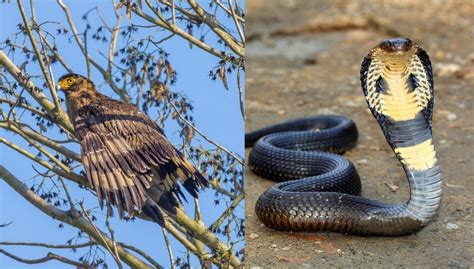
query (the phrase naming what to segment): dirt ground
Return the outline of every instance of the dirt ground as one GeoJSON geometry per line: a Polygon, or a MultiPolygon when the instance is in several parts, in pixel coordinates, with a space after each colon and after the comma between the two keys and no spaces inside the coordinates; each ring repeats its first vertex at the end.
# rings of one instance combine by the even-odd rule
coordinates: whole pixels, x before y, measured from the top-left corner
{"type": "Polygon", "coordinates": [[[474,1],[468,1],[290,1],[274,1],[253,0],[247,2],[246,86],[247,132],[294,117],[329,113],[345,115],[353,119],[359,127],[360,136],[357,146],[345,155],[356,165],[362,180],[363,196],[391,202],[402,202],[408,198],[408,184],[402,169],[385,140],[376,121],[368,111],[359,83],[359,70],[362,59],[378,41],[391,36],[406,36],[420,43],[431,56],[435,73],[435,87],[434,140],[444,178],[444,194],[440,213],[431,224],[415,235],[395,238],[349,236],[330,233],[287,233],[268,229],[259,222],[254,213],[255,202],[259,195],[275,182],[258,177],[248,170],[245,177],[246,199],[246,268],[301,267],[416,267],[466,268],[474,266],[473,213],[474,173],[473,148],[474,130],[473,118],[474,54],[474,1]]]}

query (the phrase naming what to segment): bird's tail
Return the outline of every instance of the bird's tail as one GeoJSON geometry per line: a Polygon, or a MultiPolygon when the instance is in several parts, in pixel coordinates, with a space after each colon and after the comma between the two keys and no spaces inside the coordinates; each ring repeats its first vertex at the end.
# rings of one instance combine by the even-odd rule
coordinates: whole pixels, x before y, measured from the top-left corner
{"type": "Polygon", "coordinates": [[[152,184],[147,191],[148,197],[142,209],[146,215],[162,226],[164,225],[163,215],[163,210],[171,214],[176,214],[176,208],[180,207],[182,203],[182,199],[187,202],[186,198],[180,187],[180,183],[194,198],[198,198],[198,194],[199,190],[208,187],[209,183],[207,178],[203,175],[187,160],[180,156],[180,158],[176,158],[164,165],[162,165],[153,169],[153,175],[154,173],[152,184]]]}

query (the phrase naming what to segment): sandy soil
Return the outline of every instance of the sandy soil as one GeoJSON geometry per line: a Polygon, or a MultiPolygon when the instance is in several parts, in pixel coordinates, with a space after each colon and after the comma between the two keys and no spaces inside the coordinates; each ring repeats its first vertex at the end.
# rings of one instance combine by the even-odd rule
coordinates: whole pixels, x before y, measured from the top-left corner
{"type": "Polygon", "coordinates": [[[474,1],[372,1],[367,4],[351,1],[276,1],[247,1],[246,91],[247,121],[246,127],[248,131],[294,117],[328,113],[340,114],[352,118],[358,126],[360,133],[358,145],[346,155],[356,166],[362,179],[363,196],[391,202],[402,202],[408,198],[408,185],[402,169],[385,140],[376,121],[368,111],[359,83],[359,70],[362,59],[377,42],[390,36],[406,36],[420,43],[429,53],[434,66],[436,97],[434,119],[434,140],[444,176],[444,196],[439,214],[431,224],[415,235],[397,238],[363,237],[324,233],[286,233],[265,228],[254,215],[255,201],[262,192],[275,183],[252,174],[249,169],[246,173],[246,264],[247,268],[292,267],[414,267],[435,267],[466,268],[474,266],[473,213],[474,173],[473,148],[474,130],[473,118],[474,54],[474,1]]]}

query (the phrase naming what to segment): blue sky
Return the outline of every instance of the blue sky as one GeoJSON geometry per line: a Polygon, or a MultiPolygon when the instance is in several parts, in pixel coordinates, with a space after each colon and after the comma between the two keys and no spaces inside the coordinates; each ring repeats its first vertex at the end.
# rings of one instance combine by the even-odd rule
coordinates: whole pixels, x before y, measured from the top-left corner
{"type": "MultiPolygon", "coordinates": [[[[218,59],[195,48],[190,50],[189,44],[178,37],[174,37],[163,44],[163,48],[170,53],[170,60],[178,74],[178,81],[171,90],[185,93],[194,106],[194,117],[197,127],[210,138],[232,151],[243,156],[243,120],[240,113],[238,93],[236,89],[234,76],[229,74],[230,91],[225,90],[220,81],[211,81],[208,77],[209,70],[217,64],[218,59]]],[[[77,230],[66,225],[64,229],[57,229],[59,222],[52,220],[26,201],[0,179],[0,223],[14,222],[9,226],[0,230],[0,241],[17,241],[44,242],[63,245],[77,230]]],[[[133,223],[120,222],[116,216],[112,222],[118,240],[137,246],[155,258],[165,267],[169,266],[168,254],[164,244],[160,227],[153,223],[139,220],[133,223]]],[[[31,162],[21,155],[0,144],[0,162],[18,177],[28,183],[28,179],[35,175],[31,162]]],[[[107,20],[115,21],[111,7],[111,1],[71,1],[65,1],[70,9],[80,33],[85,27],[81,17],[89,9],[98,6],[103,17],[107,20]]],[[[11,33],[17,31],[17,25],[21,20],[17,5],[13,2],[0,4],[0,40],[4,40],[11,33]]],[[[69,42],[63,37],[58,42],[58,48],[69,65],[78,73],[86,75],[85,63],[75,43],[69,42]]],[[[55,1],[35,1],[37,21],[59,21],[67,26],[64,15],[55,1]]],[[[223,211],[223,207],[213,207],[214,191],[203,191],[200,202],[205,224],[212,223],[223,211]]],[[[20,264],[0,254],[0,268],[71,268],[60,263],[54,262],[32,266],[20,264]]],[[[33,247],[4,247],[15,254],[27,258],[42,258],[49,250],[33,247]]],[[[95,198],[77,187],[72,183],[68,183],[74,200],[81,200],[84,196],[87,205],[91,207],[97,202],[95,198]]],[[[173,143],[180,144],[181,140],[175,124],[168,124],[164,131],[173,143]]],[[[100,62],[102,58],[97,51],[106,52],[106,46],[95,47],[91,42],[89,50],[100,62]]],[[[25,147],[28,145],[10,133],[2,132],[0,135],[25,147]]],[[[92,68],[92,77],[98,86],[103,80],[99,73],[92,68]]],[[[179,255],[183,250],[175,240],[171,239],[175,256],[179,255]]],[[[56,79],[66,72],[57,64],[53,69],[56,79]]],[[[90,15],[91,25],[99,25],[98,16],[90,15]]],[[[39,69],[30,65],[26,71],[39,75],[39,69]]],[[[77,258],[78,255],[71,255],[69,251],[55,251],[59,254],[77,258]]],[[[243,204],[235,212],[244,218],[243,204]]],[[[101,92],[110,93],[109,89],[102,83],[101,92]]],[[[29,1],[25,1],[26,12],[30,14],[29,1]]],[[[135,23],[148,24],[139,19],[131,19],[135,23]]],[[[192,213],[192,203],[185,207],[192,213]]],[[[114,263],[109,258],[108,263],[114,268],[114,263]]],[[[209,146],[204,140],[200,139],[203,145],[209,146]]],[[[22,64],[20,60],[15,60],[15,64],[22,64]]],[[[156,35],[167,35],[158,31],[156,35]]],[[[201,3],[207,5],[207,0],[201,3]]]]}

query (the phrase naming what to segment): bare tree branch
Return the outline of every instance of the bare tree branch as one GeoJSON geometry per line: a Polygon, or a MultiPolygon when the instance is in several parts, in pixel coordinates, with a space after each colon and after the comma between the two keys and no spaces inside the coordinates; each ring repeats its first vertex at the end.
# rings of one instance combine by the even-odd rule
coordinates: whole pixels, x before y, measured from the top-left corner
{"type": "Polygon", "coordinates": [[[216,142],[210,139],[190,122],[185,118],[182,115],[179,111],[179,110],[174,103],[170,100],[169,99],[169,103],[173,108],[176,113],[177,113],[178,117],[190,127],[197,133],[207,141],[217,147],[231,156],[243,165],[244,163],[243,158],[232,152],[227,149],[216,142]]]}
{"type": "MultiPolygon", "coordinates": [[[[0,177],[17,192],[32,204],[46,214],[58,220],[68,224],[88,233],[96,242],[100,242],[102,246],[110,248],[113,244],[112,240],[99,230],[96,230],[86,219],[76,212],[61,210],[49,204],[19,181],[19,180],[4,167],[0,165],[0,177]]],[[[130,266],[134,268],[152,268],[150,266],[120,246],[116,248],[121,259],[130,266]]]]}
{"type": "Polygon", "coordinates": [[[162,228],[163,237],[164,237],[168,252],[170,261],[170,268],[173,269],[175,268],[173,252],[168,238],[168,234],[166,230],[167,229],[162,228]]]}
{"type": "Polygon", "coordinates": [[[48,248],[59,249],[74,249],[93,246],[98,244],[97,242],[89,241],[89,242],[78,244],[51,244],[45,243],[25,242],[0,242],[0,245],[11,246],[32,246],[48,248]]]}
{"type": "Polygon", "coordinates": [[[55,109],[59,112],[61,108],[55,87],[50,75],[48,72],[42,56],[39,50],[36,39],[35,38],[32,33],[30,25],[26,17],[26,16],[23,5],[21,0],[17,0],[18,5],[23,21],[26,31],[30,39],[31,43],[32,46],[37,57],[39,64],[45,78],[55,105],[55,109]]]}
{"type": "Polygon", "coordinates": [[[73,133],[73,127],[69,120],[67,114],[62,110],[55,110],[55,104],[50,101],[33,82],[29,80],[25,74],[12,62],[4,52],[0,50],[0,63],[16,81],[18,81],[26,90],[45,110],[49,112],[52,119],[71,133],[73,133]]]}
{"type": "Polygon", "coordinates": [[[0,253],[4,254],[4,255],[13,259],[19,262],[29,264],[38,264],[47,262],[52,260],[56,260],[61,262],[67,264],[75,266],[79,269],[93,269],[96,267],[89,265],[85,264],[74,261],[62,256],[49,252],[45,257],[36,259],[27,259],[19,257],[6,251],[7,250],[0,249],[0,253]]]}
{"type": "MultiPolygon", "coordinates": [[[[164,23],[163,21],[158,20],[151,16],[136,8],[133,8],[133,12],[140,17],[158,26],[166,29],[182,37],[198,47],[211,54],[231,63],[238,64],[240,60],[227,54],[226,52],[219,50],[205,43],[184,31],[181,28],[172,26],[172,25],[164,23]]],[[[242,57],[244,56],[242,51],[242,55],[238,55],[242,57]]]]}
{"type": "Polygon", "coordinates": [[[244,194],[242,193],[237,196],[237,197],[231,204],[222,214],[210,227],[209,225],[209,230],[213,231],[222,225],[222,224],[229,214],[231,214],[238,205],[243,199],[244,198],[244,194]]]}
{"type": "Polygon", "coordinates": [[[243,44],[239,42],[231,35],[220,26],[218,22],[209,14],[194,0],[187,0],[188,3],[207,25],[231,48],[232,52],[233,51],[237,54],[242,57],[245,55],[244,51],[243,44]]]}
{"type": "Polygon", "coordinates": [[[113,81],[110,73],[109,73],[103,68],[94,60],[90,56],[87,52],[85,47],[80,40],[78,32],[76,27],[73,21],[69,10],[62,0],[57,0],[57,2],[63,10],[66,16],[68,22],[77,44],[81,50],[84,56],[103,76],[106,82],[107,82],[114,92],[118,94],[123,101],[130,102],[130,98],[126,92],[117,87],[113,81]]]}
{"type": "Polygon", "coordinates": [[[80,205],[83,214],[89,222],[89,223],[92,227],[103,243],[107,250],[109,252],[116,262],[118,267],[121,269],[123,268],[122,263],[120,259],[120,256],[118,255],[115,242],[113,238],[110,239],[112,247],[111,245],[110,247],[108,243],[107,245],[107,241],[104,236],[93,222],[87,211],[82,204],[83,203],[78,204],[80,205]],[[115,251],[114,252],[111,248],[113,247],[115,251]]]}
{"type": "MultiPolygon", "coordinates": [[[[228,0],[229,8],[235,24],[242,42],[245,43],[245,36],[241,27],[241,25],[238,19],[233,6],[232,3],[233,0],[228,0]]],[[[235,0],[237,1],[239,0],[235,0]]]]}

